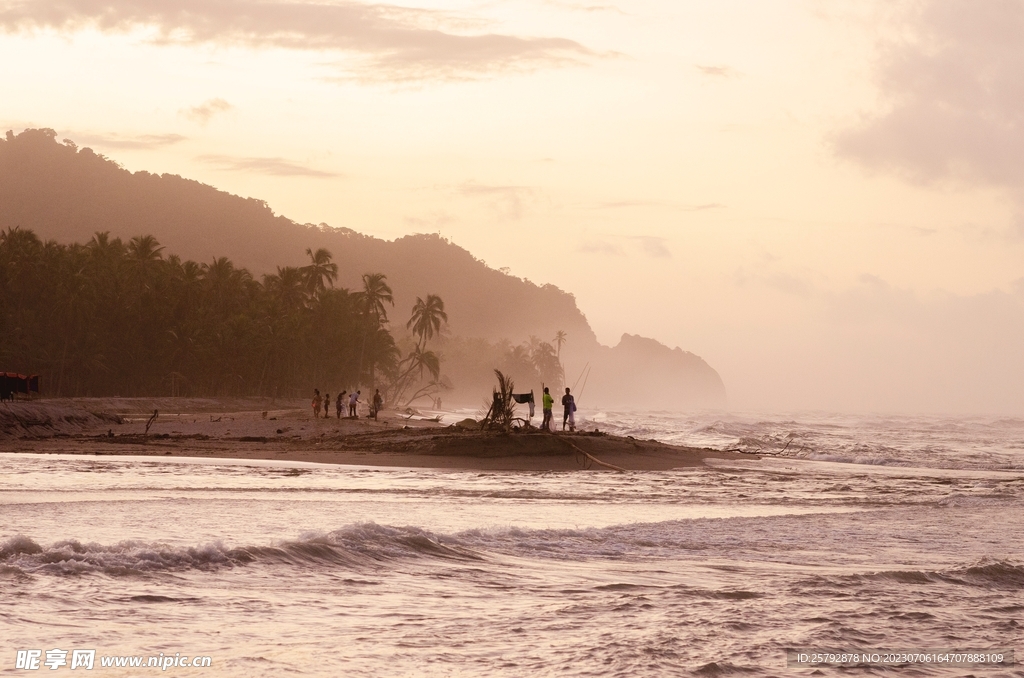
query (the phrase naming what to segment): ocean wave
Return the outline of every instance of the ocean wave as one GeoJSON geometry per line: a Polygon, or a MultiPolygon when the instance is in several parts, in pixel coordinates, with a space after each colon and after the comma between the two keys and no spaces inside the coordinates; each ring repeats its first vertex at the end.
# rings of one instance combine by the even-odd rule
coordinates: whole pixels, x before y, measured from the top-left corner
{"type": "Polygon", "coordinates": [[[268,545],[229,547],[219,542],[196,546],[177,546],[160,543],[128,540],[109,545],[63,540],[45,547],[21,534],[0,543],[0,568],[9,573],[75,575],[98,573],[114,576],[127,576],[152,573],[194,570],[211,571],[255,564],[283,564],[293,566],[334,566],[350,568],[367,567],[401,559],[428,558],[458,560],[479,560],[482,556],[456,544],[444,544],[427,531],[412,527],[398,528],[369,523],[349,526],[331,533],[310,535],[297,540],[268,545]]]}
{"type": "Polygon", "coordinates": [[[1024,420],[1011,418],[845,415],[806,412],[796,419],[791,416],[768,417],[752,413],[736,413],[725,416],[700,414],[605,412],[601,426],[603,431],[642,438],[652,438],[674,444],[721,449],[734,449],[771,456],[860,464],[950,469],[1019,470],[1023,468],[1021,437],[1024,432],[1024,420]]]}
{"type": "Polygon", "coordinates": [[[831,587],[846,588],[852,585],[883,583],[914,585],[948,584],[989,589],[1006,589],[1015,590],[1024,588],[1024,565],[1004,560],[983,560],[972,565],[942,570],[894,570],[833,577],[823,576],[814,578],[815,583],[831,587]]]}
{"type": "Polygon", "coordinates": [[[67,540],[44,546],[21,534],[0,543],[0,567],[12,567],[24,572],[71,575],[98,572],[115,576],[192,570],[207,571],[257,565],[307,566],[361,570],[396,561],[420,559],[474,561],[510,556],[564,561],[664,557],[735,544],[735,538],[718,535],[713,526],[721,522],[715,518],[631,524],[599,528],[558,529],[533,529],[514,527],[477,528],[452,534],[436,533],[417,527],[397,527],[368,523],[349,525],[331,532],[303,534],[299,539],[263,545],[228,546],[220,542],[191,546],[170,545],[158,542],[124,541],[108,545],[67,540]]]}
{"type": "MultiPolygon", "coordinates": [[[[743,557],[777,559],[802,543],[813,524],[798,515],[767,518],[702,518],[572,529],[534,529],[512,526],[469,529],[453,533],[434,532],[414,526],[399,527],[369,523],[352,524],[333,531],[301,534],[298,539],[261,544],[227,545],[218,541],[194,546],[130,540],[111,544],[85,543],[71,539],[45,545],[22,534],[0,542],[0,575],[83,575],[97,572],[114,577],[190,571],[213,572],[232,568],[275,567],[371,572],[399,563],[424,563],[429,569],[442,562],[456,563],[503,562],[508,558],[555,562],[602,561],[644,562],[667,558],[743,557]]],[[[1004,560],[974,562],[959,568],[938,571],[914,569],[810,577],[810,586],[844,587],[881,582],[905,585],[950,584],[996,588],[1024,588],[1024,564],[1004,560]]],[[[757,595],[745,590],[720,595],[740,599],[757,595]]],[[[840,541],[848,531],[841,530],[835,534],[840,541]]]]}

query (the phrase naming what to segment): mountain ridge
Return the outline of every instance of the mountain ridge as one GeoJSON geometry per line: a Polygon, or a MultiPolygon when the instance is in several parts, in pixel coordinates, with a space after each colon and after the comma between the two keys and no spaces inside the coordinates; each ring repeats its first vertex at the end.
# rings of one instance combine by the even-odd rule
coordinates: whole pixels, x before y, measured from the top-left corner
{"type": "MultiPolygon", "coordinates": [[[[601,346],[572,294],[550,284],[538,284],[492,268],[462,247],[436,234],[412,234],[388,241],[347,228],[297,223],[273,212],[265,201],[237,196],[179,175],[132,172],[88,148],[80,148],[72,141],[58,142],[52,129],[32,129],[0,138],[0,230],[20,226],[59,243],[85,242],[99,230],[120,237],[152,235],[170,252],[198,262],[225,255],[257,275],[273,273],[278,266],[300,266],[308,263],[306,249],[328,248],[339,268],[338,286],[359,289],[363,272],[383,272],[394,291],[396,311],[402,318],[417,296],[437,294],[445,300],[452,335],[518,343],[536,337],[549,342],[558,330],[568,333],[566,369],[570,372],[587,363],[601,364],[600,373],[590,387],[593,398],[615,402],[628,392],[631,403],[654,403],[678,406],[723,406],[726,392],[717,372],[698,356],[669,348],[652,339],[638,344],[627,333],[616,347],[601,346]],[[651,388],[667,370],[675,382],[651,388]],[[628,371],[617,368],[617,363],[632,365],[628,371]]],[[[473,374],[474,387],[491,379],[489,374],[473,374]]]]}

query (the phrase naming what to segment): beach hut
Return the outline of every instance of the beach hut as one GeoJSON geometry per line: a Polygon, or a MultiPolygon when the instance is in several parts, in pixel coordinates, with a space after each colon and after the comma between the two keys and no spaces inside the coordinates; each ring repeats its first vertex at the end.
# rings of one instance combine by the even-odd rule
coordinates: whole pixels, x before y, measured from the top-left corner
{"type": "Polygon", "coordinates": [[[11,372],[0,372],[0,401],[14,400],[15,394],[20,393],[29,396],[33,393],[39,394],[39,375],[27,375],[11,372]]]}

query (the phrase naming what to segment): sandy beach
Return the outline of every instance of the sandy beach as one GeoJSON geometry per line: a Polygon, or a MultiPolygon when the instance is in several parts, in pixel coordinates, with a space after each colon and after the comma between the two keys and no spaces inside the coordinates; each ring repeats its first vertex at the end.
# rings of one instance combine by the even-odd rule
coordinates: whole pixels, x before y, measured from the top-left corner
{"type": "Polygon", "coordinates": [[[398,467],[489,470],[559,471],[588,470],[661,470],[699,466],[708,458],[752,458],[747,454],[668,445],[656,441],[613,436],[594,429],[572,433],[511,432],[483,431],[477,426],[452,423],[458,415],[445,415],[440,422],[414,412],[383,411],[377,421],[366,418],[314,418],[305,401],[266,401],[253,399],[131,398],[88,398],[27,401],[0,404],[0,450],[7,452],[113,455],[184,456],[213,458],[262,459],[398,467]],[[146,426],[154,411],[159,412],[146,433],[146,426]]]}

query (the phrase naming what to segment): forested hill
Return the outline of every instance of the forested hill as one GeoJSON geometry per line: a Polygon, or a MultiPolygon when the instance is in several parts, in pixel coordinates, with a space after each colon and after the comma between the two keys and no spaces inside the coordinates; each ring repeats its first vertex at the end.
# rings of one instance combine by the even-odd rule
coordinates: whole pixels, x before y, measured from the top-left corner
{"type": "Polygon", "coordinates": [[[277,266],[300,266],[308,264],[306,249],[328,248],[339,267],[338,285],[358,290],[362,273],[383,272],[395,293],[396,308],[404,317],[417,297],[435,293],[444,299],[454,335],[520,341],[533,334],[549,342],[557,330],[566,330],[578,349],[596,348],[596,337],[570,294],[550,285],[541,286],[490,268],[466,250],[436,235],[413,235],[389,242],[346,229],[298,224],[282,216],[276,216],[264,201],[236,196],[179,176],[129,171],[89,149],[58,141],[53,130],[29,130],[0,139],[0,229],[18,227],[33,231],[40,237],[64,243],[86,242],[97,232],[108,232],[114,237],[154,236],[169,251],[202,263],[227,254],[236,266],[248,268],[255,275],[274,272],[277,266]]]}

